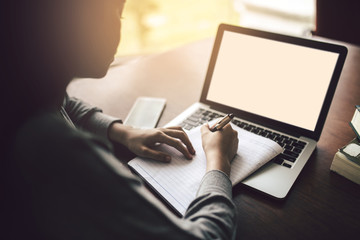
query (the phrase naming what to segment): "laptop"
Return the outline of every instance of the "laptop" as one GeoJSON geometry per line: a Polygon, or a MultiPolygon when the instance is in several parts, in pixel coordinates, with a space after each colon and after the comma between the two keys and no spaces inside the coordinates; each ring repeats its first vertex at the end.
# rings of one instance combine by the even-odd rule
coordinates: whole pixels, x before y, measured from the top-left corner
{"type": "Polygon", "coordinates": [[[284,151],[241,183],[252,188],[279,199],[285,198],[303,168],[313,152],[320,137],[326,118],[343,66],[347,53],[346,47],[318,41],[229,25],[221,24],[218,29],[200,99],[171,121],[166,126],[181,125],[186,131],[229,113],[236,115],[231,122],[246,130],[278,142],[283,147],[284,151]]]}

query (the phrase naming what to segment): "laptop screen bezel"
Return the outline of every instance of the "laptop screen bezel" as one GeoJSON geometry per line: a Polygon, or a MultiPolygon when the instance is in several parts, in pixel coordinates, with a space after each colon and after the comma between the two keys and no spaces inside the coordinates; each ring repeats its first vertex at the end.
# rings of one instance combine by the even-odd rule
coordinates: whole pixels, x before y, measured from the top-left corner
{"type": "Polygon", "coordinates": [[[213,109],[224,112],[231,112],[235,114],[235,116],[248,121],[263,125],[267,127],[299,137],[304,136],[318,141],[320,137],[327,116],[340,76],[345,60],[347,53],[347,48],[344,46],[335,44],[297,37],[268,32],[259,30],[251,29],[225,24],[220,24],[218,30],[215,40],[202,92],[200,102],[211,106],[213,109]],[[307,47],[337,53],[338,57],[321,109],[314,131],[291,125],[244,111],[227,106],[208,100],[207,97],[214,69],[224,33],[226,31],[227,31],[273,40],[307,47]]]}

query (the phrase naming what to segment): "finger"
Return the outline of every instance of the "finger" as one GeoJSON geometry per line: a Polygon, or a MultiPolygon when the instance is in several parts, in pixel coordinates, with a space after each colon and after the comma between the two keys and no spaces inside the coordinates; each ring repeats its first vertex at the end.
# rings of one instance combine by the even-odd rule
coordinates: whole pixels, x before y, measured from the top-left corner
{"type": "Polygon", "coordinates": [[[178,138],[179,139],[184,143],[188,150],[191,154],[195,154],[195,150],[187,134],[181,129],[175,128],[173,129],[164,129],[164,133],[174,138],[178,138]]]}
{"type": "Polygon", "coordinates": [[[227,131],[225,130],[230,131],[228,130],[232,129],[231,124],[229,123],[225,125],[222,129],[222,130],[227,131]]]}
{"type": "Polygon", "coordinates": [[[202,125],[201,129],[201,133],[203,134],[207,132],[210,132],[210,128],[208,123],[207,123],[203,125],[202,125]]]}
{"type": "Polygon", "coordinates": [[[170,162],[172,157],[162,152],[154,150],[150,148],[146,147],[144,147],[141,153],[142,157],[150,158],[158,161],[165,162],[170,162]]]}
{"type": "Polygon", "coordinates": [[[170,126],[172,127],[167,127],[163,129],[171,129],[176,130],[180,130],[184,131],[182,127],[178,126],[170,126]]]}
{"type": "Polygon", "coordinates": [[[177,130],[182,132],[186,134],[188,134],[186,132],[182,127],[178,126],[175,126],[171,127],[164,128],[162,129],[166,131],[167,130],[177,130]]]}
{"type": "Polygon", "coordinates": [[[192,159],[192,156],[188,150],[181,141],[178,140],[164,133],[160,136],[159,142],[164,143],[172,147],[173,147],[179,151],[188,159],[192,159]]]}

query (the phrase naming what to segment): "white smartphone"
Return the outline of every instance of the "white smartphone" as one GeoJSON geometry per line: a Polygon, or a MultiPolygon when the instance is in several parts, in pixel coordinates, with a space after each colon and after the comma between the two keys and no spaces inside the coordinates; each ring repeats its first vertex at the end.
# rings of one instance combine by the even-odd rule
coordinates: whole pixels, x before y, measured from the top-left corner
{"type": "Polygon", "coordinates": [[[154,128],[157,124],[165,107],[166,99],[162,98],[146,97],[138,97],[136,101],[132,107],[123,124],[139,128],[154,128]]]}

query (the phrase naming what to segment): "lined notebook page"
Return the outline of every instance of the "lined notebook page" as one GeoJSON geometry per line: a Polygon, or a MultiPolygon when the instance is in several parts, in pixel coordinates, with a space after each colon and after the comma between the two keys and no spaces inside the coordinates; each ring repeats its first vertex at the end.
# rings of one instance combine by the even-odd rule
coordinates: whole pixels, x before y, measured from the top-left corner
{"type": "MultiPolygon", "coordinates": [[[[173,160],[169,163],[164,163],[144,158],[137,157],[129,162],[129,166],[133,169],[176,210],[183,216],[191,202],[195,197],[201,181],[206,171],[206,159],[202,148],[200,128],[196,128],[189,132],[188,135],[197,153],[192,160],[188,160],[179,152],[175,149],[166,145],[156,146],[159,150],[170,153],[173,160]]],[[[262,166],[278,154],[282,152],[282,148],[275,142],[265,138],[246,131],[232,124],[233,129],[238,131],[239,143],[237,154],[231,164],[231,169],[230,178],[234,186],[262,166]]]]}

